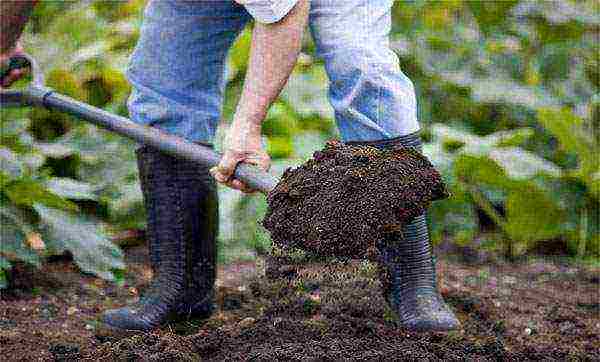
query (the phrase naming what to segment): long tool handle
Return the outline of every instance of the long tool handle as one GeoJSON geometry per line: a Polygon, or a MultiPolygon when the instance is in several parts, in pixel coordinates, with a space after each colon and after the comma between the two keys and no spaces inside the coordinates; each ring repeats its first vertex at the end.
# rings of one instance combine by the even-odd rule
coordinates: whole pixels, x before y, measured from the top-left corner
{"type": "MultiPolygon", "coordinates": [[[[154,128],[136,124],[130,120],[57,93],[50,89],[42,86],[34,73],[34,81],[24,91],[0,91],[0,103],[1,107],[10,106],[25,106],[29,105],[40,106],[70,114],[88,122],[134,140],[140,143],[151,146],[171,155],[185,159],[210,167],[217,166],[222,156],[208,147],[192,143],[182,138],[167,134],[154,128]]],[[[239,163],[234,173],[234,177],[244,182],[250,187],[266,194],[274,188],[278,180],[270,174],[250,164],[239,163]]]]}
{"type": "MultiPolygon", "coordinates": [[[[149,145],[166,153],[210,167],[217,166],[222,156],[209,147],[192,143],[180,137],[167,134],[155,128],[139,125],[128,119],[78,101],[66,96],[52,92],[44,97],[43,104],[48,108],[70,114],[123,136],[128,137],[143,144],[149,145]]],[[[250,187],[266,194],[276,186],[277,180],[270,174],[248,164],[239,163],[234,173],[234,177],[244,182],[250,187]]]]}

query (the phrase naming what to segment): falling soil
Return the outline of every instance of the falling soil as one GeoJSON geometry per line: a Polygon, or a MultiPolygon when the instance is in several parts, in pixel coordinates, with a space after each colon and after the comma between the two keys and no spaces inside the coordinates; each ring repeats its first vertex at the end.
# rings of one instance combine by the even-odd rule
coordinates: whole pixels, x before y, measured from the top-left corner
{"type": "Polygon", "coordinates": [[[397,147],[383,150],[367,145],[348,145],[334,140],[328,142],[323,150],[315,152],[312,159],[297,168],[286,170],[276,188],[270,192],[267,198],[269,208],[262,223],[269,232],[275,246],[282,249],[300,249],[315,255],[374,259],[380,242],[387,240],[386,235],[401,230],[402,225],[424,212],[432,201],[445,198],[448,194],[439,174],[433,167],[426,157],[413,148],[397,147]]]}
{"type": "Polygon", "coordinates": [[[144,250],[140,248],[134,256],[128,251],[127,285],[117,286],[83,275],[69,264],[50,264],[33,276],[37,290],[5,292],[0,299],[0,343],[3,360],[113,361],[284,360],[520,360],[600,360],[600,338],[597,269],[586,269],[548,260],[531,261],[524,264],[493,264],[482,266],[467,266],[442,257],[439,263],[442,294],[461,321],[462,329],[447,333],[411,333],[397,327],[395,317],[383,300],[375,266],[370,262],[343,262],[334,260],[326,263],[284,257],[250,263],[232,264],[218,269],[216,312],[208,319],[168,324],[156,330],[121,340],[98,340],[93,336],[92,319],[102,310],[124,304],[137,295],[148,281],[150,270],[144,250]]]}

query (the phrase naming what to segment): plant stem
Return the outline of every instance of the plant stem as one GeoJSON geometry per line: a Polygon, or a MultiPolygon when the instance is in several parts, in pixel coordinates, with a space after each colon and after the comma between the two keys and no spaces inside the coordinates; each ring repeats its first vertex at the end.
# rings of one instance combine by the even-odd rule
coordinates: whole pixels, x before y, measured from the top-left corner
{"type": "Polygon", "coordinates": [[[459,180],[459,182],[469,193],[478,207],[482,209],[492,220],[501,230],[504,235],[506,236],[507,240],[505,243],[506,247],[506,253],[509,257],[513,255],[513,249],[512,240],[509,235],[506,231],[506,220],[496,211],[494,207],[491,203],[476,186],[469,185],[468,183],[463,180],[459,180]]]}
{"type": "Polygon", "coordinates": [[[589,212],[589,210],[586,206],[582,211],[580,218],[579,233],[579,239],[577,255],[579,259],[580,257],[582,260],[585,256],[587,240],[587,235],[589,212]]]}

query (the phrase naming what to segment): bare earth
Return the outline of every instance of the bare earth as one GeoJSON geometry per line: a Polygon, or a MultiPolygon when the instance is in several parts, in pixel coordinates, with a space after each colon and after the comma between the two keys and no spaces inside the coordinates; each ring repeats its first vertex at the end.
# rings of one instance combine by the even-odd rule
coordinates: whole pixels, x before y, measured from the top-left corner
{"type": "Polygon", "coordinates": [[[462,323],[462,330],[448,333],[415,334],[396,328],[393,314],[384,306],[373,265],[356,261],[319,263],[312,262],[268,264],[266,276],[263,260],[223,266],[219,269],[217,311],[210,319],[168,325],[157,331],[119,341],[100,341],[94,337],[94,317],[104,309],[122,305],[135,299],[151,276],[144,247],[127,250],[129,269],[124,286],[117,286],[92,277],[81,275],[66,259],[50,263],[40,272],[22,275],[17,279],[18,289],[2,293],[0,300],[0,351],[5,360],[193,360],[418,360],[426,358],[432,360],[600,360],[600,278],[598,269],[570,267],[549,261],[514,264],[469,266],[442,258],[439,264],[440,286],[444,296],[457,313],[462,323]]]}

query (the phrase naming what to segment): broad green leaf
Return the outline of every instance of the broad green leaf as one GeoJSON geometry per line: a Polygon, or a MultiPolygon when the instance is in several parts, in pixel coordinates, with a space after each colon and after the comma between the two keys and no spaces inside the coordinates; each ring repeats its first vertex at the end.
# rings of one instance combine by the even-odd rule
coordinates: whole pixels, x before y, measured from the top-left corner
{"type": "Polygon", "coordinates": [[[58,142],[51,143],[37,142],[35,145],[36,149],[46,156],[54,158],[63,158],[72,155],[75,151],[70,147],[62,143],[58,142]]]}
{"type": "Polygon", "coordinates": [[[294,151],[293,146],[293,140],[289,137],[283,137],[273,136],[268,138],[267,149],[270,156],[274,159],[286,158],[292,155],[294,151]]]}
{"type": "Polygon", "coordinates": [[[430,143],[423,144],[423,151],[424,155],[428,158],[434,167],[443,175],[447,175],[452,173],[452,166],[454,158],[451,154],[445,151],[443,146],[441,142],[434,142],[430,143]]]}
{"type": "Polygon", "coordinates": [[[21,159],[26,168],[31,172],[35,172],[40,168],[41,168],[46,160],[46,157],[42,154],[35,152],[37,153],[28,153],[24,155],[21,156],[21,159]]]}
{"type": "Polygon", "coordinates": [[[119,248],[111,242],[99,222],[57,209],[48,207],[40,204],[35,204],[34,208],[38,213],[44,226],[45,240],[54,247],[56,252],[70,251],[76,263],[83,271],[91,273],[108,280],[114,280],[113,269],[124,269],[123,255],[119,248]]]}
{"type": "Polygon", "coordinates": [[[251,29],[247,28],[242,31],[242,32],[237,38],[235,42],[229,51],[227,73],[228,82],[232,80],[240,73],[246,70],[250,49],[252,37],[252,33],[251,29]]]}
{"type": "Polygon", "coordinates": [[[66,199],[81,200],[97,200],[97,196],[95,193],[95,188],[90,184],[69,178],[64,178],[54,177],[45,182],[45,186],[53,193],[66,199]]]}
{"type": "Polygon", "coordinates": [[[0,170],[8,177],[13,178],[17,178],[21,176],[23,172],[23,163],[19,160],[18,155],[13,152],[9,149],[4,147],[0,147],[0,170]]]}
{"type": "Polygon", "coordinates": [[[459,179],[471,184],[478,185],[482,183],[494,187],[501,188],[506,188],[510,187],[512,183],[503,168],[502,168],[494,161],[485,156],[479,157],[464,154],[458,156],[455,161],[454,172],[459,179]]]}
{"type": "Polygon", "coordinates": [[[103,198],[108,205],[109,221],[119,227],[131,229],[132,228],[143,229],[146,223],[145,216],[145,210],[142,195],[139,184],[136,179],[136,182],[124,184],[119,186],[114,194],[106,194],[103,198]]]}
{"type": "Polygon", "coordinates": [[[481,137],[459,129],[442,124],[437,123],[431,126],[432,136],[443,143],[454,142],[460,147],[456,147],[461,152],[473,155],[486,155],[497,147],[515,146],[522,143],[533,135],[533,129],[525,127],[512,130],[498,131],[489,135],[481,137]]]}
{"type": "Polygon", "coordinates": [[[478,79],[472,85],[473,98],[477,102],[485,103],[517,105],[529,107],[531,109],[537,109],[543,107],[553,106],[558,104],[557,100],[543,88],[539,87],[534,87],[523,85],[511,80],[498,78],[493,78],[489,79],[478,79]]]}
{"type": "Polygon", "coordinates": [[[600,198],[600,171],[596,172],[592,176],[590,184],[590,190],[591,192],[597,199],[600,198]]]}
{"type": "Polygon", "coordinates": [[[298,137],[294,137],[293,140],[294,156],[300,159],[298,162],[301,162],[311,157],[315,151],[321,149],[325,143],[328,137],[321,132],[313,131],[305,131],[298,137]]]}
{"type": "Polygon", "coordinates": [[[531,152],[522,149],[518,147],[496,148],[490,152],[489,157],[501,166],[509,177],[520,180],[523,179],[529,179],[540,174],[545,174],[556,177],[560,177],[561,170],[553,163],[542,158],[531,152]]]}
{"type": "Polygon", "coordinates": [[[466,145],[469,144],[475,144],[481,142],[481,138],[468,132],[460,130],[454,127],[449,126],[444,124],[436,123],[431,126],[430,130],[433,136],[443,141],[447,140],[458,141],[466,145]]]}
{"type": "MultiPolygon", "coordinates": [[[[7,273],[9,269],[0,267],[0,289],[4,289],[8,288],[8,280],[7,273]]],[[[3,258],[1,257],[0,257],[1,260],[3,258]]]]}
{"type": "Polygon", "coordinates": [[[16,260],[39,266],[39,259],[38,255],[27,247],[25,243],[26,235],[32,232],[33,228],[22,211],[5,202],[0,208],[0,225],[3,225],[0,229],[0,256],[12,260],[16,260]]]}
{"type": "Polygon", "coordinates": [[[4,139],[5,137],[12,136],[20,135],[27,132],[27,130],[31,123],[29,119],[23,118],[19,115],[13,114],[8,113],[8,110],[2,109],[0,115],[0,126],[2,131],[0,134],[0,139],[4,139]],[[3,112],[7,111],[6,114],[3,112]]]}
{"type": "Polygon", "coordinates": [[[543,191],[530,184],[508,194],[506,205],[506,216],[505,231],[512,240],[523,242],[530,246],[533,241],[544,240],[550,240],[557,237],[561,234],[561,229],[560,225],[564,221],[565,213],[545,195],[543,191]]]}
{"type": "Polygon", "coordinates": [[[566,108],[560,109],[547,108],[538,110],[538,117],[539,121],[552,135],[558,139],[561,148],[569,152],[576,154],[580,162],[581,177],[590,182],[590,176],[595,172],[600,171],[600,165],[598,161],[598,154],[600,154],[600,144],[597,137],[593,130],[586,126],[583,120],[575,115],[572,111],[566,108]]]}
{"type": "Polygon", "coordinates": [[[510,130],[498,131],[494,133],[484,137],[485,142],[489,144],[497,147],[501,147],[518,146],[533,136],[534,132],[532,128],[526,127],[519,128],[510,130]]]}
{"type": "Polygon", "coordinates": [[[11,263],[5,258],[1,256],[0,257],[0,269],[10,269],[11,267],[11,263]]]}
{"type": "Polygon", "coordinates": [[[288,104],[292,105],[295,111],[303,117],[309,117],[313,115],[317,115],[323,119],[333,119],[333,109],[327,99],[327,76],[324,67],[320,66],[314,66],[309,73],[303,72],[304,73],[294,72],[289,79],[285,88],[281,96],[288,104]]]}
{"type": "Polygon", "coordinates": [[[431,227],[432,240],[436,243],[440,242],[446,237],[453,238],[460,235],[461,242],[466,242],[471,241],[478,231],[477,217],[473,205],[463,192],[455,188],[451,190],[452,196],[448,199],[435,202],[431,208],[429,214],[432,220],[431,227]]]}
{"type": "Polygon", "coordinates": [[[567,151],[581,155],[593,149],[593,140],[591,134],[586,134],[583,128],[583,120],[575,115],[568,109],[564,108],[560,109],[554,108],[543,108],[538,110],[538,120],[553,136],[557,138],[561,147],[567,151]]]}
{"type": "Polygon", "coordinates": [[[36,203],[40,203],[52,207],[74,210],[78,207],[71,202],[51,192],[39,181],[27,178],[23,178],[9,183],[4,188],[4,193],[15,205],[20,206],[31,207],[36,203]]]}
{"type": "Polygon", "coordinates": [[[469,1],[465,3],[475,17],[479,26],[484,32],[488,33],[494,30],[509,19],[508,14],[511,8],[519,2],[518,0],[507,0],[503,1],[487,2],[473,1],[469,1]]]}

